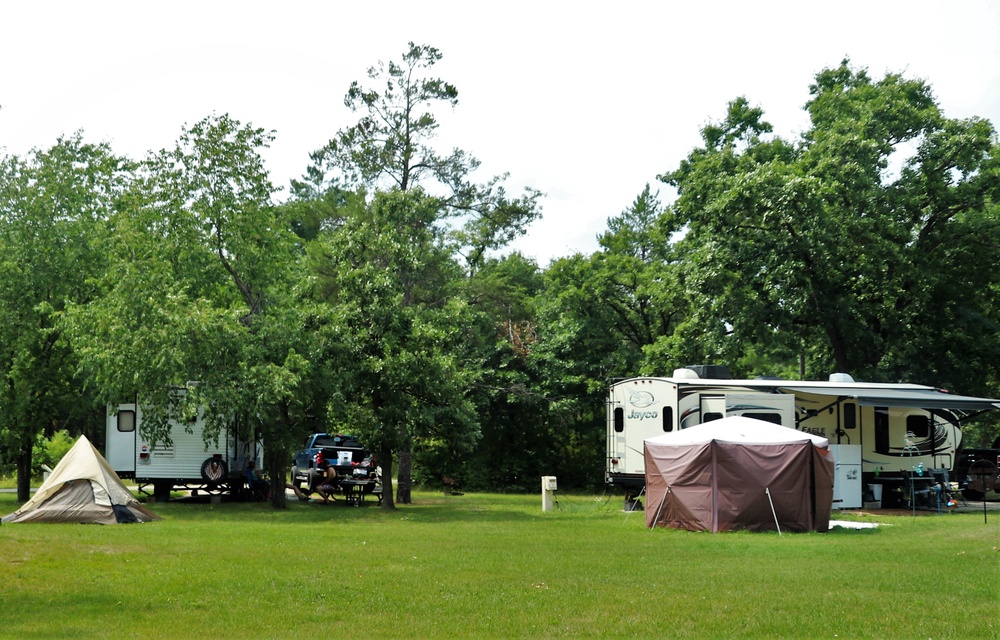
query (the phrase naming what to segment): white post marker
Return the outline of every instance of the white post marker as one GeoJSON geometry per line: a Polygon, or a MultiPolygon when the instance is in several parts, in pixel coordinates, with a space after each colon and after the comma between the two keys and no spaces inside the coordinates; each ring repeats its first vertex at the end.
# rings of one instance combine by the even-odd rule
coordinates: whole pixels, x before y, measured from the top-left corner
{"type": "Polygon", "coordinates": [[[552,511],[555,502],[554,499],[554,494],[557,489],[557,478],[554,476],[543,476],[541,479],[542,501],[542,506],[543,512],[552,511]]]}

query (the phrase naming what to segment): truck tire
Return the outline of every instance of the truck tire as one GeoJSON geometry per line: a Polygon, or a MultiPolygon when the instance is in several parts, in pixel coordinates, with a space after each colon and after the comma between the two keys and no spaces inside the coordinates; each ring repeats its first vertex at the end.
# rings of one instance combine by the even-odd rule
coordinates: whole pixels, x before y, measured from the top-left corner
{"type": "Polygon", "coordinates": [[[201,476],[204,481],[211,484],[217,484],[225,481],[228,477],[228,469],[226,463],[222,459],[213,457],[205,460],[201,467],[201,476]]]}

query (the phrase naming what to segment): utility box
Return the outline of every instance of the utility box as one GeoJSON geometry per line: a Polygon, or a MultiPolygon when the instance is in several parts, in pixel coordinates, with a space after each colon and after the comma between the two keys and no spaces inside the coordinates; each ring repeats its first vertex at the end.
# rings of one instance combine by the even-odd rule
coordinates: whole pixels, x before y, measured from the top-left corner
{"type": "Polygon", "coordinates": [[[544,476],[541,478],[542,504],[543,511],[549,511],[553,510],[554,502],[554,494],[557,489],[557,478],[554,476],[544,476]]]}
{"type": "Polygon", "coordinates": [[[833,509],[851,509],[862,508],[862,451],[860,445],[830,445],[829,449],[833,455],[835,466],[835,475],[833,493],[833,509]]]}

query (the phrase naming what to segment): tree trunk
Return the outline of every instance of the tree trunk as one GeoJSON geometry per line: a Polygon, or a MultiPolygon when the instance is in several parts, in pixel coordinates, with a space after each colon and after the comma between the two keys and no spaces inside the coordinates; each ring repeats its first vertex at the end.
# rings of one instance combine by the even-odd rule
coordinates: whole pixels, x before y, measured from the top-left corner
{"type": "Polygon", "coordinates": [[[398,503],[403,504],[412,504],[411,492],[412,482],[412,460],[410,443],[408,441],[399,453],[399,466],[396,498],[398,503]]]}
{"type": "Polygon", "coordinates": [[[286,461],[289,456],[288,452],[285,448],[277,449],[269,448],[265,450],[265,467],[268,471],[270,481],[271,501],[272,507],[276,509],[282,509],[286,508],[286,502],[285,479],[287,471],[286,468],[286,461]]]}
{"type": "Polygon", "coordinates": [[[386,510],[395,510],[392,488],[393,488],[392,477],[393,470],[392,465],[393,459],[391,446],[383,445],[380,448],[378,461],[381,468],[382,476],[382,508],[386,510]]]}
{"type": "Polygon", "coordinates": [[[31,440],[23,444],[17,458],[17,498],[20,503],[26,502],[30,499],[32,455],[33,449],[31,440]]]}

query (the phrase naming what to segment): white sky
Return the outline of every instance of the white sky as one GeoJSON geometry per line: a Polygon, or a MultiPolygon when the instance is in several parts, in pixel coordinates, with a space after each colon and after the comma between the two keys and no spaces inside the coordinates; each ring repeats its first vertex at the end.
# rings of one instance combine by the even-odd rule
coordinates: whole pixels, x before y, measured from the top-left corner
{"type": "MultiPolygon", "coordinates": [[[[460,90],[458,109],[442,118],[440,142],[447,148],[458,146],[482,160],[482,178],[509,171],[508,191],[514,195],[526,185],[544,191],[543,217],[515,247],[545,266],[551,258],[595,250],[608,218],[627,208],[648,181],[675,167],[700,142],[699,128],[722,117],[728,101],[742,94],[762,109],[779,134],[792,137],[808,125],[802,107],[815,74],[847,57],[877,78],[889,70],[930,81],[947,117],[983,116],[1000,128],[1000,2],[986,0],[795,2],[637,2],[599,3],[509,0],[505,2],[347,2],[321,1],[14,2],[0,4],[0,148],[13,155],[52,145],[58,136],[81,130],[89,141],[108,141],[117,153],[138,158],[150,150],[172,146],[182,127],[217,112],[276,132],[277,139],[265,155],[273,182],[280,187],[304,173],[310,153],[357,119],[342,104],[348,86],[377,61],[399,60],[409,41],[436,47],[445,55],[435,72],[460,90]]],[[[661,184],[663,200],[672,196],[661,184]]]]}

